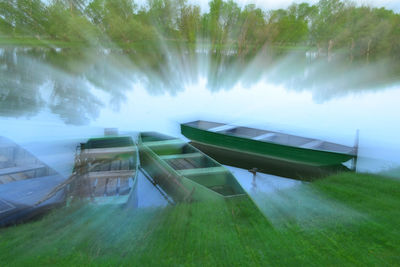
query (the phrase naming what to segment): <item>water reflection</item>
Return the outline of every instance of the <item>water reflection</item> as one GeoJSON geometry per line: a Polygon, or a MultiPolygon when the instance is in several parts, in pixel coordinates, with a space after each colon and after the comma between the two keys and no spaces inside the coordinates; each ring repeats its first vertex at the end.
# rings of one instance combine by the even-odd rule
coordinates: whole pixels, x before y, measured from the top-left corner
{"type": "Polygon", "coordinates": [[[19,56],[20,53],[31,54],[31,50],[17,52],[16,49],[3,49],[0,54],[0,115],[3,116],[17,117],[22,115],[31,116],[37,113],[44,102],[40,94],[40,87],[46,80],[46,76],[35,69],[35,61],[19,56]]]}
{"type": "Polygon", "coordinates": [[[344,96],[350,93],[380,88],[387,88],[399,81],[396,74],[400,71],[389,60],[370,64],[350,63],[339,56],[328,63],[326,58],[312,58],[304,51],[283,55],[271,49],[263,49],[258,55],[238,57],[234,52],[222,50],[211,52],[205,48],[196,50],[168,45],[162,45],[152,52],[150,47],[142,51],[114,49],[90,48],[17,48],[12,47],[2,48],[0,52],[0,115],[17,117],[22,116],[34,116],[45,108],[58,115],[67,124],[87,124],[98,117],[103,108],[119,109],[126,99],[128,93],[139,83],[152,95],[161,95],[165,93],[176,95],[185,91],[189,85],[201,83],[200,79],[205,79],[207,89],[211,91],[230,90],[238,85],[249,88],[261,81],[282,86],[289,90],[312,92],[314,101],[321,103],[335,97],[344,96]]]}
{"type": "Polygon", "coordinates": [[[255,55],[237,56],[234,51],[220,49],[216,52],[200,44],[195,48],[168,44],[149,44],[140,48],[128,49],[92,47],[84,48],[64,48],[50,47],[46,48],[4,47],[0,49],[0,117],[25,117],[47,120],[50,115],[64,123],[78,125],[85,124],[103,127],[109,125],[136,131],[155,130],[177,136],[179,123],[191,120],[208,119],[280,131],[327,140],[352,146],[355,130],[361,129],[360,153],[371,158],[395,159],[399,145],[394,134],[398,128],[395,122],[399,111],[395,100],[398,96],[398,66],[389,60],[377,62],[350,62],[339,54],[333,56],[329,63],[327,58],[313,56],[310,52],[300,51],[288,54],[267,47],[255,55]],[[378,150],[383,147],[387,148],[384,153],[378,150]]]}

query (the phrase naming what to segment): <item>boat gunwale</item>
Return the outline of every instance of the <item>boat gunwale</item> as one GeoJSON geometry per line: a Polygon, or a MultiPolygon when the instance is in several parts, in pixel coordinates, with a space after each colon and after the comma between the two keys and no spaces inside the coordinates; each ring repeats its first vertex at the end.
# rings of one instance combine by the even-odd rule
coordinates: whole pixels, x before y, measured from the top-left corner
{"type": "MultiPolygon", "coordinates": [[[[132,154],[132,156],[136,156],[136,165],[134,169],[124,170],[119,170],[99,171],[99,173],[114,172],[121,172],[123,171],[128,172],[132,172],[133,175],[127,178],[132,178],[133,184],[129,191],[129,193],[125,195],[116,195],[92,197],[96,201],[97,198],[126,198],[125,204],[129,202],[132,196],[137,189],[138,179],[139,163],[140,165],[139,156],[139,148],[136,142],[134,142],[132,136],[128,135],[124,135],[122,136],[112,136],[102,137],[90,138],[86,143],[94,139],[109,139],[121,137],[130,137],[132,140],[132,144],[127,146],[106,148],[84,148],[81,152],[79,156],[81,157],[85,150],[92,151],[90,152],[96,151],[100,151],[110,149],[114,149],[121,151],[118,153],[114,151],[106,153],[99,153],[98,156],[107,155],[111,154],[132,154]]],[[[94,171],[92,172],[88,171],[82,175],[90,178],[90,174],[97,173],[94,171]]],[[[90,157],[93,154],[89,153],[85,154],[90,157]]],[[[112,179],[116,179],[114,176],[112,179]]],[[[99,204],[98,202],[94,204],[99,204]]],[[[87,198],[91,198],[90,196],[87,198]]]]}
{"type": "MultiPolygon", "coordinates": [[[[208,129],[202,129],[198,127],[189,125],[196,122],[200,122],[202,120],[180,124],[183,126],[198,130],[199,131],[206,132],[211,134],[215,134],[237,138],[248,141],[260,143],[258,142],[275,145],[303,150],[306,150],[326,153],[330,153],[340,155],[347,155],[357,157],[354,147],[351,147],[314,138],[308,138],[314,141],[321,141],[327,143],[336,145],[343,146],[350,149],[350,152],[346,153],[324,149],[309,148],[305,147],[291,145],[287,144],[283,144],[266,140],[257,140],[250,138],[234,135],[230,135],[225,133],[219,132],[208,131],[208,129]]],[[[298,136],[294,135],[271,131],[267,130],[263,130],[268,132],[281,135],[290,136],[294,137],[307,138],[307,137],[298,136]]],[[[263,129],[260,129],[242,126],[235,126],[238,127],[243,127],[256,130],[261,130],[263,129]]],[[[249,153],[264,155],[266,154],[251,152],[249,150],[249,153]]],[[[277,156],[272,158],[278,158],[277,156]]],[[[202,121],[205,122],[210,122],[208,121],[202,121]]],[[[199,143],[204,143],[203,141],[199,143]]],[[[198,142],[200,141],[195,141],[198,142]]]]}
{"type": "MultiPolygon", "coordinates": [[[[165,160],[160,157],[152,148],[154,146],[148,146],[145,144],[148,143],[154,143],[152,142],[142,142],[138,145],[140,146],[141,145],[146,146],[146,148],[150,151],[153,158],[157,161],[161,163],[162,167],[166,168],[167,173],[168,172],[172,172],[174,176],[175,176],[180,179],[184,178],[208,190],[213,193],[214,193],[223,198],[234,197],[236,197],[246,195],[246,191],[244,190],[240,184],[233,175],[232,173],[221,164],[216,161],[212,158],[208,156],[195,147],[182,140],[177,138],[173,140],[180,140],[183,142],[179,143],[171,143],[171,145],[178,144],[182,144],[190,146],[192,148],[200,154],[206,158],[210,159],[210,160],[219,165],[219,168],[224,169],[224,173],[234,179],[242,189],[244,193],[237,194],[231,195],[224,195],[210,188],[191,179],[182,174],[177,170],[176,170],[165,160]]],[[[185,188],[185,191],[188,190],[183,184],[179,184],[185,188]]],[[[206,168],[194,168],[203,170],[206,168]]],[[[216,167],[210,167],[210,169],[214,169],[216,167]]]]}

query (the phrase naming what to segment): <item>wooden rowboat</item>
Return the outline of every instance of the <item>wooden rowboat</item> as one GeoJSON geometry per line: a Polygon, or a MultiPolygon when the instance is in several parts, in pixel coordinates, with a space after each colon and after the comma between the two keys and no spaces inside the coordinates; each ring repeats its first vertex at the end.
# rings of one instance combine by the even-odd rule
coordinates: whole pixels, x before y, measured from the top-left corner
{"type": "Polygon", "coordinates": [[[39,205],[35,205],[36,202],[45,196],[66,179],[27,151],[6,138],[0,136],[0,227],[25,221],[42,214],[60,205],[63,205],[65,201],[65,194],[64,190],[59,190],[50,198],[39,205]]]}
{"type": "Polygon", "coordinates": [[[139,137],[139,145],[141,165],[143,168],[165,192],[173,198],[175,202],[186,201],[196,201],[213,200],[242,197],[248,196],[235,178],[228,170],[217,162],[182,140],[152,132],[141,133],[139,137]]]}
{"type": "Polygon", "coordinates": [[[86,143],[82,143],[77,152],[74,172],[77,176],[70,185],[70,194],[75,197],[91,199],[95,204],[123,204],[134,207],[137,207],[137,184],[138,162],[138,149],[130,136],[108,136],[110,137],[95,138],[89,139],[86,143]]]}
{"type": "Polygon", "coordinates": [[[349,170],[341,164],[350,160],[356,161],[357,157],[357,150],[356,148],[333,143],[320,140],[265,130],[237,126],[220,123],[199,120],[197,121],[181,124],[181,133],[193,142],[190,143],[222,163],[248,169],[255,168],[263,172],[276,174],[293,178],[307,179],[306,176],[315,176],[336,170],[349,170]]]}

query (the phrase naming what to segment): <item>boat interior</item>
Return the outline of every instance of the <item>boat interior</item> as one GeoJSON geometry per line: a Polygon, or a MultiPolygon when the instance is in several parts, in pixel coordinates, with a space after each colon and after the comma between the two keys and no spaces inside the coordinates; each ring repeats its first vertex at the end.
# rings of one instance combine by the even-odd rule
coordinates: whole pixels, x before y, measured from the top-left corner
{"type": "Polygon", "coordinates": [[[157,136],[149,137],[148,132],[141,135],[142,142],[148,140],[151,144],[150,148],[158,157],[166,163],[179,174],[218,193],[224,196],[233,196],[245,193],[234,177],[222,166],[190,145],[182,141],[181,142],[177,142],[172,139],[163,139],[163,136],[157,136]],[[173,141],[168,144],[168,140],[173,141]]]}
{"type": "Polygon", "coordinates": [[[291,146],[308,149],[318,150],[334,152],[350,154],[353,153],[353,148],[351,147],[333,143],[315,139],[297,136],[293,135],[270,131],[251,128],[247,127],[243,127],[226,124],[210,122],[206,121],[197,121],[185,124],[186,125],[200,129],[218,133],[223,134],[246,138],[259,141],[266,142],[275,143],[277,144],[291,146]]]}
{"type": "Polygon", "coordinates": [[[136,148],[133,144],[131,137],[109,137],[107,138],[91,139],[86,143],[80,146],[84,148],[80,153],[81,162],[85,162],[82,173],[83,176],[90,186],[90,191],[85,193],[93,197],[116,196],[128,195],[132,187],[133,187],[137,161],[136,148]],[[127,149],[120,149],[125,147],[127,149]]]}
{"type": "Polygon", "coordinates": [[[82,144],[82,148],[86,149],[99,148],[110,148],[123,147],[132,146],[135,144],[130,136],[119,136],[117,137],[113,137],[93,138],[91,139],[87,142],[82,144]]]}
{"type": "Polygon", "coordinates": [[[7,138],[0,137],[0,184],[6,184],[12,182],[29,179],[50,176],[58,174],[46,165],[40,161],[26,150],[18,146],[7,138]]]}

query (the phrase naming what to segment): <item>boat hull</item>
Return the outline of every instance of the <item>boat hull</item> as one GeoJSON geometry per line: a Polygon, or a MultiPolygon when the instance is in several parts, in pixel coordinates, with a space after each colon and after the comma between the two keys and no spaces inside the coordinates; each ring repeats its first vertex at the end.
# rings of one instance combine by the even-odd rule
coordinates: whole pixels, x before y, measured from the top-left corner
{"type": "Polygon", "coordinates": [[[250,170],[251,169],[257,168],[257,172],[259,172],[305,181],[311,181],[321,177],[340,172],[350,171],[350,169],[342,165],[318,167],[312,166],[305,164],[289,162],[268,157],[262,155],[233,150],[221,147],[195,142],[190,142],[190,144],[216,160],[222,164],[250,170]]]}
{"type": "Polygon", "coordinates": [[[81,198],[90,199],[92,204],[101,205],[120,205],[131,208],[136,208],[138,204],[137,185],[138,181],[137,177],[138,171],[138,158],[139,156],[137,147],[130,136],[119,136],[115,137],[93,138],[80,146],[80,151],[74,168],[74,172],[78,173],[78,178],[72,182],[70,195],[81,198]]]}
{"type": "Polygon", "coordinates": [[[5,226],[22,223],[44,214],[57,207],[63,206],[65,203],[65,194],[64,190],[61,190],[51,198],[39,205],[34,204],[42,198],[55,187],[66,179],[59,175],[52,175],[54,176],[43,177],[17,181],[0,186],[0,226],[5,226]]]}
{"type": "Polygon", "coordinates": [[[66,178],[58,173],[33,155],[7,138],[0,137],[0,226],[6,226],[24,222],[42,215],[57,207],[65,205],[65,190],[62,188],[55,193],[52,197],[39,204],[36,203],[44,198],[55,188],[64,182],[66,178]]]}
{"type": "Polygon", "coordinates": [[[159,185],[175,202],[205,201],[216,200],[222,200],[230,198],[236,198],[247,197],[246,193],[230,172],[219,164],[188,144],[178,139],[173,140],[149,142],[139,142],[140,160],[142,168],[151,176],[155,183],[159,185]],[[200,166],[191,166],[194,168],[185,168],[176,164],[187,159],[193,159],[193,162],[200,163],[200,166]]]}
{"type": "Polygon", "coordinates": [[[181,133],[186,137],[196,143],[227,149],[231,154],[234,150],[236,155],[242,153],[250,155],[254,158],[263,159],[268,159],[272,162],[284,162],[290,165],[297,166],[295,165],[303,166],[328,168],[332,166],[337,166],[344,162],[348,161],[354,158],[354,155],[325,151],[309,149],[266,142],[235,136],[215,132],[211,132],[182,124],[181,127],[181,133]]]}

